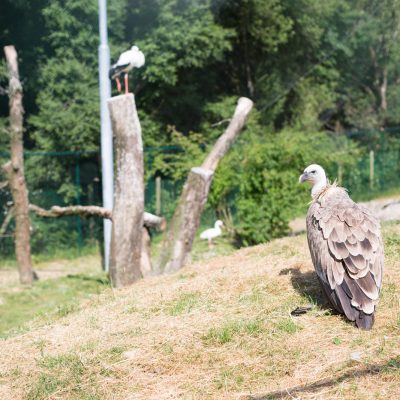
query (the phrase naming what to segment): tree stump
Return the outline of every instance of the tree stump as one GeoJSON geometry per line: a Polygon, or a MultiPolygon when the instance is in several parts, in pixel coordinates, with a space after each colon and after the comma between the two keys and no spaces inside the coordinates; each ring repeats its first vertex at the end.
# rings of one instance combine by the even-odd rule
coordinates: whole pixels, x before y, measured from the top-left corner
{"type": "Polygon", "coordinates": [[[136,108],[133,93],[110,98],[108,102],[115,145],[116,166],[114,200],[112,231],[110,255],[110,274],[113,287],[127,286],[142,277],[141,266],[142,237],[144,206],[144,176],[143,149],[140,124],[136,108]]]}
{"type": "Polygon", "coordinates": [[[193,167],[190,172],[187,180],[184,186],[179,202],[175,211],[164,240],[162,251],[156,273],[167,272],[173,272],[179,269],[186,261],[187,255],[190,253],[195,235],[199,225],[202,212],[207,199],[213,175],[213,171],[198,167],[193,167]]]}
{"type": "Polygon", "coordinates": [[[217,141],[201,167],[192,168],[183,189],[179,202],[164,238],[160,257],[156,269],[155,273],[172,272],[177,271],[187,262],[200,221],[204,206],[207,200],[213,175],[220,161],[229,149],[237,136],[242,129],[252,108],[253,103],[250,99],[244,98],[240,98],[230,123],[224,133],[217,141]]]}

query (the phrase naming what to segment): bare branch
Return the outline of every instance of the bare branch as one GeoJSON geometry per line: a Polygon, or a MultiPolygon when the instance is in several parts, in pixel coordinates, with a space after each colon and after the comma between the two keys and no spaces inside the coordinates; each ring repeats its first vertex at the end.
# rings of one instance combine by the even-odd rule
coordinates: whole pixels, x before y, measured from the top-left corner
{"type": "Polygon", "coordinates": [[[67,206],[69,207],[52,206],[50,210],[47,210],[33,204],[29,204],[29,210],[34,212],[38,215],[42,217],[52,217],[54,218],[67,215],[79,215],[83,217],[86,216],[96,215],[108,219],[112,219],[112,214],[111,210],[96,206],[67,206]]]}
{"type": "MultiPolygon", "coordinates": [[[[62,216],[71,215],[79,215],[83,217],[90,216],[97,216],[108,219],[112,220],[112,211],[108,209],[102,207],[96,206],[70,206],[66,207],[54,206],[47,210],[31,203],[29,206],[29,210],[36,213],[39,216],[47,218],[57,218],[62,216]]],[[[164,230],[166,226],[166,222],[163,217],[159,217],[150,213],[144,212],[144,226],[155,229],[164,230]]]]}
{"type": "Polygon", "coordinates": [[[210,127],[216,127],[221,125],[225,123],[231,122],[231,119],[224,119],[220,121],[210,125],[212,126],[210,127]]]}

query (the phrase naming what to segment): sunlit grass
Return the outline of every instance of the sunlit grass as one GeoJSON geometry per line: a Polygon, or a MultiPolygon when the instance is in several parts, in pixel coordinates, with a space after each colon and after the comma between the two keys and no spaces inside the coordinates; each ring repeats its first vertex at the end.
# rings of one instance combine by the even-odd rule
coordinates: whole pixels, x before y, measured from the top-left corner
{"type": "Polygon", "coordinates": [[[0,310],[0,337],[5,337],[22,331],[26,328],[26,324],[33,319],[44,319],[62,317],[67,315],[77,310],[79,305],[80,301],[89,297],[94,294],[98,294],[109,286],[109,280],[103,272],[90,274],[68,275],[67,276],[35,282],[32,288],[28,288],[15,286],[0,289],[0,297],[1,301],[0,310]]]}

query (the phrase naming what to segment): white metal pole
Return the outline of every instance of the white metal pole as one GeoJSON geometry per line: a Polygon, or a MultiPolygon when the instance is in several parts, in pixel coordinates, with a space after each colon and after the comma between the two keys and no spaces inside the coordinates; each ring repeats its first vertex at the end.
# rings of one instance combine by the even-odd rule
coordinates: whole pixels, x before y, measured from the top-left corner
{"type": "MultiPolygon", "coordinates": [[[[107,105],[107,99],[111,97],[111,85],[108,76],[110,65],[110,54],[108,45],[107,22],[107,4],[106,0],[99,0],[99,31],[100,35],[99,58],[99,75],[100,97],[101,133],[101,151],[102,173],[102,184],[103,204],[104,208],[113,209],[113,148],[111,122],[107,105]]],[[[110,220],[104,219],[103,225],[104,229],[104,268],[108,273],[109,267],[109,260],[111,237],[111,231],[112,225],[110,220]]]]}

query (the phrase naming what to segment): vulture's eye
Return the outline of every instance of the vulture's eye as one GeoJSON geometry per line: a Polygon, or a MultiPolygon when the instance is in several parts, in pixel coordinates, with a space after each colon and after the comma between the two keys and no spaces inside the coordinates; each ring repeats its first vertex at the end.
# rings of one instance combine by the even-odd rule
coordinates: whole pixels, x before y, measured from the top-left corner
{"type": "Polygon", "coordinates": [[[312,174],[315,174],[316,172],[316,170],[311,171],[312,174]]]}

